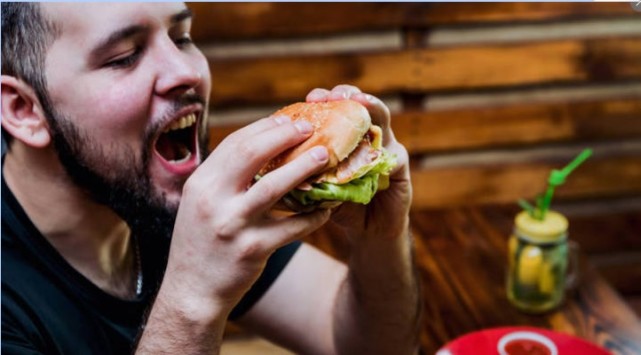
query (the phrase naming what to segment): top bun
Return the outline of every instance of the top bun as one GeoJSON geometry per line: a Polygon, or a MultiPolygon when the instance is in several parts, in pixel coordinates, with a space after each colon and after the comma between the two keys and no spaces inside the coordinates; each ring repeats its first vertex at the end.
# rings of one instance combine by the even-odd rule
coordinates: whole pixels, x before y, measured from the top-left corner
{"type": "Polygon", "coordinates": [[[341,101],[318,102],[300,102],[284,107],[272,115],[285,115],[290,117],[292,121],[305,120],[313,126],[313,134],[302,143],[280,154],[265,165],[259,174],[263,175],[291,161],[314,146],[325,146],[329,154],[329,160],[325,170],[336,167],[338,163],[346,158],[357,146],[371,126],[371,118],[366,108],[358,102],[351,100],[339,100],[341,101]]]}

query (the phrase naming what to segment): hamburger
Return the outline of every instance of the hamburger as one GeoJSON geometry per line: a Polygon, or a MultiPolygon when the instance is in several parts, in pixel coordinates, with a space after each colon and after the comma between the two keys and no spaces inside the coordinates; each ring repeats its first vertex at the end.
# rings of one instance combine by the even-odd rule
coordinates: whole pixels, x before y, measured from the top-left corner
{"type": "Polygon", "coordinates": [[[372,124],[370,115],[364,106],[354,100],[341,100],[325,102],[299,102],[283,108],[273,115],[288,115],[293,121],[304,120],[312,125],[313,133],[306,141],[286,151],[270,160],[259,172],[257,179],[291,161],[311,148],[320,145],[327,148],[329,155],[329,161],[322,171],[308,179],[286,195],[275,208],[289,210],[295,212],[309,212],[318,208],[331,208],[346,202],[368,204],[376,192],[389,187],[389,174],[396,164],[396,157],[382,147],[382,128],[372,124]]]}

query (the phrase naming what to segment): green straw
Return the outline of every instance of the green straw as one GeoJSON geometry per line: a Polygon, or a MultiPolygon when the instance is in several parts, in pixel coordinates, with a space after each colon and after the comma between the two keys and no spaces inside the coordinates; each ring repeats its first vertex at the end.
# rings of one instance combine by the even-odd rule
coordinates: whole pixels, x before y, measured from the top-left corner
{"type": "Polygon", "coordinates": [[[544,196],[541,204],[539,207],[539,214],[538,219],[543,220],[546,214],[549,209],[555,188],[563,184],[570,173],[574,170],[592,155],[592,150],[588,148],[582,151],[577,157],[561,170],[554,169],[550,174],[548,181],[548,187],[544,196]]]}
{"type": "Polygon", "coordinates": [[[524,210],[528,212],[528,214],[534,218],[535,218],[535,207],[530,204],[527,200],[523,199],[519,199],[518,202],[519,206],[524,210]]]}

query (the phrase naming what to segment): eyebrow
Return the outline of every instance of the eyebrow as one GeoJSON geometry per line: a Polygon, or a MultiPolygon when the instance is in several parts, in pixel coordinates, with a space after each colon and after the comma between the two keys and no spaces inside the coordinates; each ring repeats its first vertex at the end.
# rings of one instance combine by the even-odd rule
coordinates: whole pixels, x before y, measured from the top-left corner
{"type": "Polygon", "coordinates": [[[189,8],[185,8],[181,11],[171,16],[171,23],[174,24],[181,22],[187,19],[189,19],[193,17],[193,13],[189,8]]]}
{"type": "Polygon", "coordinates": [[[138,34],[148,31],[148,26],[136,25],[132,25],[117,30],[113,32],[99,42],[89,53],[90,53],[89,57],[93,59],[99,58],[102,54],[106,52],[112,47],[121,41],[125,39],[130,38],[138,34]]]}
{"type": "MultiPolygon", "coordinates": [[[[149,26],[137,25],[132,25],[117,30],[113,32],[97,44],[90,52],[90,58],[98,58],[102,54],[118,43],[123,40],[145,32],[149,30],[149,26]]],[[[174,25],[194,16],[192,12],[189,8],[184,8],[184,9],[170,17],[170,23],[174,25]]]]}

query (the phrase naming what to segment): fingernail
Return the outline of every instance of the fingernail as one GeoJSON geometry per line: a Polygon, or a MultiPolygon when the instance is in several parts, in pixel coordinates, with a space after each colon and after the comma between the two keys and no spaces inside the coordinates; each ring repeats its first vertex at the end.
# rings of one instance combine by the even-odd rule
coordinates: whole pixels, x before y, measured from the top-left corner
{"type": "Polygon", "coordinates": [[[309,122],[300,120],[302,121],[296,121],[294,125],[298,131],[302,134],[308,134],[312,132],[313,128],[311,124],[309,122]]]}
{"type": "Polygon", "coordinates": [[[290,122],[291,120],[291,118],[287,116],[283,115],[279,115],[274,117],[275,122],[280,125],[284,123],[290,122]]]}
{"type": "Polygon", "coordinates": [[[315,147],[310,150],[310,154],[317,160],[321,162],[323,162],[327,161],[328,157],[328,152],[326,148],[322,146],[319,146],[315,147]]]}

